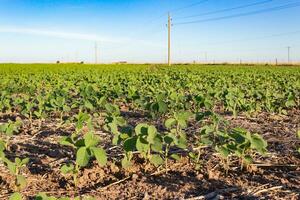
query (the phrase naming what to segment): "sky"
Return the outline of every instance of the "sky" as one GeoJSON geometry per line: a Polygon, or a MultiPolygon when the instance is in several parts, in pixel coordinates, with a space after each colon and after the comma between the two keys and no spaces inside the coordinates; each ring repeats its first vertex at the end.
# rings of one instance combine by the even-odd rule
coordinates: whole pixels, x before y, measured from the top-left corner
{"type": "Polygon", "coordinates": [[[137,63],[153,62],[162,63],[167,61],[167,15],[169,11],[172,18],[171,39],[172,62],[276,62],[288,62],[288,45],[290,49],[290,62],[300,62],[300,0],[0,0],[0,62],[22,62],[26,63],[41,62],[76,62],[83,61],[87,63],[95,63],[95,46],[97,46],[97,57],[99,63],[108,63],[122,61],[137,63]]]}

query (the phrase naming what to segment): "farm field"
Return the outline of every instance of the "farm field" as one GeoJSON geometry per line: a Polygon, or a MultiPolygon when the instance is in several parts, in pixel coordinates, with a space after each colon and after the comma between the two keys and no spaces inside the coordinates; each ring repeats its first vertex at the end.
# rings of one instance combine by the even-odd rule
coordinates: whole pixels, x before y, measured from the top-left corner
{"type": "Polygon", "coordinates": [[[53,64],[0,64],[0,199],[17,199],[21,196],[25,199],[52,199],[63,197],[93,199],[210,199],[300,199],[300,66],[271,66],[255,65],[251,66],[229,65],[176,65],[169,67],[162,65],[132,65],[128,64],[110,65],[53,64]]]}

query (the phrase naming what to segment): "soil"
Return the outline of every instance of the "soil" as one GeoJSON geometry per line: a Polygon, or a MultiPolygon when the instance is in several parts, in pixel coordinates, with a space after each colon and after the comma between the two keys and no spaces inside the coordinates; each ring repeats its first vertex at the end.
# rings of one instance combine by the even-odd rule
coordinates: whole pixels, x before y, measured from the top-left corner
{"type": "MultiPolygon", "coordinates": [[[[240,126],[247,129],[254,133],[260,133],[268,142],[268,148],[269,152],[267,156],[256,156],[255,163],[242,171],[234,158],[232,161],[228,173],[224,170],[219,157],[208,149],[204,149],[204,153],[201,159],[203,163],[199,169],[185,156],[179,161],[170,161],[168,172],[162,167],[158,169],[144,162],[140,158],[134,157],[135,165],[127,170],[121,169],[118,157],[119,150],[110,145],[111,136],[99,130],[95,132],[102,137],[102,144],[108,151],[110,159],[107,167],[99,167],[95,161],[81,171],[79,178],[78,189],[74,189],[72,178],[61,174],[59,169],[64,162],[74,159],[72,149],[58,144],[59,136],[67,135],[73,132],[72,126],[58,126],[58,121],[44,121],[38,130],[38,122],[34,120],[32,128],[27,124],[18,135],[14,136],[10,143],[10,150],[6,152],[9,158],[20,157],[26,157],[31,158],[27,169],[22,171],[28,182],[28,187],[21,193],[31,200],[37,193],[42,192],[55,196],[93,196],[97,199],[198,199],[284,199],[293,200],[300,199],[300,154],[296,151],[300,144],[295,134],[300,128],[300,110],[291,110],[287,116],[275,114],[261,113],[254,117],[248,117],[244,115],[234,118],[229,115],[223,116],[230,121],[232,127],[240,126]]],[[[14,180],[4,165],[0,163],[0,199],[7,199],[13,191],[13,184],[14,180]]],[[[142,121],[140,115],[130,115],[124,114],[131,122],[142,121]]],[[[2,115],[0,121],[4,122],[11,118],[15,118],[15,115],[2,115]]],[[[189,134],[193,134],[193,130],[189,130],[189,134]]]]}

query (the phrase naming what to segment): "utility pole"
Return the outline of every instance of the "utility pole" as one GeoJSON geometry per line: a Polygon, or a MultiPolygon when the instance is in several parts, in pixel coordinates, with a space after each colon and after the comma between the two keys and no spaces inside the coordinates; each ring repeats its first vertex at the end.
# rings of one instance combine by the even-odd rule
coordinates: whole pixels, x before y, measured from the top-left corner
{"type": "Polygon", "coordinates": [[[171,66],[171,25],[172,27],[171,20],[172,20],[169,12],[168,14],[168,26],[167,24],[168,28],[168,66],[171,66]]]}
{"type": "Polygon", "coordinates": [[[288,51],[288,65],[290,62],[290,51],[291,47],[289,46],[287,47],[288,51]]]}
{"type": "Polygon", "coordinates": [[[96,41],[95,43],[95,64],[99,63],[98,62],[98,45],[96,41]]]}

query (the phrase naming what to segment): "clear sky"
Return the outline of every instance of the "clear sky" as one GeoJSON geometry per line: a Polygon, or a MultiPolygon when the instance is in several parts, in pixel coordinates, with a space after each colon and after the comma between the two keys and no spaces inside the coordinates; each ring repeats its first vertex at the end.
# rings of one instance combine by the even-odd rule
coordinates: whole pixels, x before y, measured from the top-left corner
{"type": "Polygon", "coordinates": [[[287,60],[287,47],[291,46],[290,55],[292,61],[300,61],[300,0],[149,0],[0,0],[0,62],[54,62],[58,60],[69,62],[77,61],[94,62],[94,52],[95,40],[98,44],[99,62],[105,62],[126,61],[131,62],[167,62],[167,12],[170,11],[174,24],[172,28],[172,57],[175,62],[208,61],[212,62],[229,61],[274,61],[276,57],[282,62],[287,60]]]}

